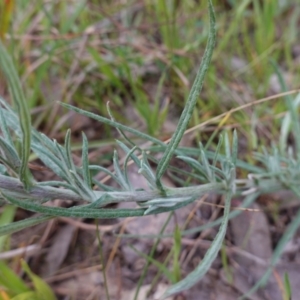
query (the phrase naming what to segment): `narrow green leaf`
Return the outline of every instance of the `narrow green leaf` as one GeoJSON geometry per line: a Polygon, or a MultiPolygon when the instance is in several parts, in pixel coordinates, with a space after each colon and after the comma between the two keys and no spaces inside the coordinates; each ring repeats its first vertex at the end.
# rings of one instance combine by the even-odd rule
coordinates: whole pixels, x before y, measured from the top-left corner
{"type": "Polygon", "coordinates": [[[91,170],[94,170],[105,173],[106,174],[109,176],[114,180],[121,186],[122,186],[118,178],[117,176],[116,178],[116,175],[107,169],[101,166],[96,165],[93,165],[89,166],[90,171],[91,170]]]}
{"type": "Polygon", "coordinates": [[[11,223],[12,224],[2,225],[0,227],[0,236],[9,235],[7,234],[12,234],[19,231],[24,229],[44,222],[49,220],[54,217],[52,216],[37,216],[39,217],[35,217],[29,218],[24,220],[11,223]]]}
{"type": "Polygon", "coordinates": [[[76,169],[70,154],[70,157],[67,155],[66,150],[64,147],[59,144],[58,144],[56,140],[54,140],[54,145],[56,149],[55,155],[56,155],[59,161],[62,168],[65,172],[65,173],[70,179],[69,173],[71,170],[76,173],[76,169]]]}
{"type": "Polygon", "coordinates": [[[5,118],[3,113],[3,109],[0,105],[0,128],[2,132],[4,138],[9,145],[13,148],[14,148],[14,145],[6,122],[6,118],[5,118]]]}
{"type": "MultiPolygon", "coordinates": [[[[10,224],[13,220],[15,215],[16,207],[11,205],[6,205],[3,209],[1,214],[0,217],[0,230],[3,225],[10,224]]],[[[7,241],[7,236],[1,236],[0,239],[0,252],[4,250],[6,239],[7,241]]]]}
{"type": "Polygon", "coordinates": [[[229,172],[227,179],[228,187],[231,191],[232,194],[235,194],[236,192],[236,181],[235,183],[236,177],[236,170],[233,164],[232,165],[232,166],[229,172]]]}
{"type": "Polygon", "coordinates": [[[235,167],[236,165],[238,153],[238,139],[237,132],[235,129],[233,133],[232,151],[232,155],[231,159],[233,164],[234,164],[235,167]]]}
{"type": "MultiPolygon", "coordinates": [[[[148,272],[150,266],[150,262],[148,261],[144,266],[143,270],[138,281],[135,293],[133,300],[135,300],[139,299],[138,297],[140,290],[141,286],[142,286],[148,272]]],[[[172,217],[175,214],[173,213],[169,213],[164,223],[161,227],[159,234],[163,234],[172,217]]],[[[160,241],[159,237],[152,245],[151,249],[149,253],[149,257],[153,257],[156,251],[158,245],[160,241]]],[[[166,265],[166,263],[163,264],[166,265]]]]}
{"type": "Polygon", "coordinates": [[[134,146],[126,155],[123,166],[124,172],[124,176],[128,186],[130,187],[130,190],[134,190],[133,189],[131,185],[130,181],[128,177],[128,166],[129,160],[134,152],[137,148],[137,146],[134,146]]]}
{"type": "Polygon", "coordinates": [[[284,300],[291,300],[292,298],[292,292],[289,276],[287,273],[284,273],[284,300]]]}
{"type": "MultiPolygon", "coordinates": [[[[131,150],[122,142],[118,140],[116,140],[117,143],[126,154],[130,153],[130,156],[137,166],[140,168],[141,163],[138,157],[134,154],[132,150],[131,150]]],[[[135,146],[134,149],[137,149],[137,146],[135,146]]]]}
{"type": "MultiPolygon", "coordinates": [[[[33,140],[34,144],[37,144],[41,146],[46,146],[49,150],[52,153],[57,156],[57,150],[54,141],[46,136],[45,134],[38,132],[34,130],[33,131],[33,135],[34,139],[33,140]]],[[[68,135],[68,130],[67,133],[68,135]]]]}
{"type": "Polygon", "coordinates": [[[16,151],[11,145],[0,136],[0,152],[2,149],[2,151],[5,156],[6,160],[13,171],[14,171],[17,173],[20,171],[21,163],[20,159],[17,152],[16,151]]]}
{"type": "Polygon", "coordinates": [[[31,139],[31,122],[29,110],[26,102],[18,75],[11,58],[1,41],[0,42],[0,67],[8,82],[13,101],[17,109],[18,113],[18,117],[22,133],[22,144],[21,157],[20,178],[24,185],[27,190],[30,185],[30,175],[28,167],[27,168],[30,153],[31,139]]]}
{"type": "Polygon", "coordinates": [[[118,179],[120,183],[122,188],[127,191],[131,189],[127,182],[125,177],[120,167],[119,162],[117,151],[115,149],[114,153],[113,162],[115,172],[118,179]]]}
{"type": "MultiPolygon", "coordinates": [[[[168,211],[172,210],[176,211],[175,210],[185,206],[195,201],[197,197],[192,197],[188,198],[172,198],[171,197],[170,202],[167,200],[158,204],[152,204],[145,210],[144,215],[158,214],[162,212],[166,211],[165,208],[168,211]]],[[[163,197],[162,199],[159,201],[163,201],[163,197]]],[[[156,200],[152,200],[150,201],[154,201],[156,200]]]]}
{"type": "MultiPolygon", "coordinates": [[[[220,150],[221,147],[223,142],[223,134],[221,134],[219,138],[219,140],[217,146],[217,147],[214,154],[212,166],[214,166],[215,168],[218,158],[218,157],[220,150]]],[[[207,150],[206,152],[206,156],[208,154],[207,150]]]]}
{"type": "MultiPolygon", "coordinates": [[[[229,220],[230,220],[241,214],[244,208],[248,208],[257,198],[259,195],[259,193],[254,193],[252,194],[247,196],[241,205],[235,210],[230,212],[229,216],[229,220]]],[[[203,231],[207,229],[212,228],[221,224],[223,220],[223,217],[221,217],[216,220],[200,226],[180,232],[182,236],[187,235],[195,234],[203,231]]],[[[156,238],[168,238],[173,236],[172,234],[156,235],[141,235],[127,234],[124,234],[120,235],[116,235],[125,238],[147,238],[151,239],[156,238]]]]}
{"type": "MultiPolygon", "coordinates": [[[[264,168],[253,165],[249,163],[247,163],[241,160],[237,160],[236,165],[240,168],[249,172],[254,173],[259,173],[264,172],[264,168]]],[[[199,155],[199,151],[197,148],[179,147],[175,154],[180,155],[193,156],[197,156],[199,155]]],[[[165,151],[166,147],[165,145],[163,146],[152,146],[144,150],[151,151],[152,153],[156,153],[165,151]]],[[[214,159],[216,152],[214,151],[205,151],[206,155],[208,159],[214,159]]],[[[217,159],[218,163],[219,162],[223,160],[227,158],[222,154],[218,154],[217,159]]],[[[151,162],[152,161],[158,161],[156,160],[151,158],[151,162]]]]}
{"type": "Polygon", "coordinates": [[[178,156],[176,157],[184,161],[190,165],[202,178],[200,179],[207,181],[208,178],[204,168],[198,161],[193,158],[192,158],[185,156],[178,156]]]}
{"type": "Polygon", "coordinates": [[[40,186],[50,186],[59,187],[63,187],[67,189],[71,189],[72,191],[73,187],[71,185],[65,182],[61,181],[45,181],[41,182],[38,182],[37,185],[40,186]]]}
{"type": "MultiPolygon", "coordinates": [[[[271,260],[270,266],[261,278],[247,293],[243,295],[240,299],[246,299],[253,293],[258,289],[263,286],[267,283],[269,278],[272,273],[273,269],[278,261],[285,248],[287,244],[293,237],[300,226],[300,209],[298,209],[298,211],[292,222],[289,225],[280,239],[273,253],[271,260]]],[[[299,198],[299,192],[297,195],[299,198]]],[[[296,189],[295,192],[297,192],[296,189]]]]}
{"type": "Polygon", "coordinates": [[[67,161],[69,169],[74,169],[73,166],[72,154],[71,147],[71,131],[69,128],[66,133],[65,139],[65,143],[64,146],[67,159],[67,161]]]}
{"type": "Polygon", "coordinates": [[[110,192],[115,191],[120,191],[117,188],[113,187],[103,184],[99,181],[95,179],[92,179],[93,184],[98,187],[104,191],[108,191],[106,192],[112,191],[110,192]]]}
{"type": "Polygon", "coordinates": [[[25,271],[32,281],[35,289],[38,295],[38,299],[43,300],[55,300],[58,298],[56,298],[54,293],[46,282],[42,280],[39,276],[35,275],[30,269],[28,265],[25,261],[26,260],[22,260],[21,263],[23,270],[25,271]]]}
{"type": "Polygon", "coordinates": [[[161,141],[151,136],[141,132],[137,130],[124,125],[117,122],[101,116],[86,111],[73,106],[65,103],[60,103],[60,105],[83,115],[89,118],[94,119],[100,122],[121,130],[129,132],[137,136],[142,139],[150,141],[154,143],[165,147],[165,144],[161,141]]]}
{"type": "MultiPolygon", "coordinates": [[[[61,216],[68,217],[91,218],[107,218],[107,219],[128,217],[139,216],[143,216],[146,210],[144,209],[86,209],[83,207],[80,211],[78,207],[70,208],[64,208],[44,206],[34,203],[30,200],[24,200],[26,199],[19,200],[6,194],[2,193],[5,199],[12,204],[24,209],[31,211],[40,213],[55,217],[61,216]]],[[[156,214],[175,210],[185,206],[190,203],[190,201],[186,201],[171,207],[164,207],[158,208],[153,212],[148,214],[156,214]]],[[[192,201],[196,200],[193,196],[192,201]]],[[[4,234],[8,234],[7,230],[4,234]]],[[[18,229],[20,230],[24,228],[23,227],[18,229]]]]}
{"type": "MultiPolygon", "coordinates": [[[[182,197],[166,198],[159,198],[139,203],[140,206],[142,207],[149,206],[166,207],[170,207],[182,202],[190,201],[191,197],[187,196],[186,197],[182,197]]],[[[191,198],[194,200],[195,200],[195,198],[191,198]]]]}
{"type": "Polygon", "coordinates": [[[32,144],[32,148],[45,165],[53,171],[57,175],[61,178],[67,181],[68,181],[69,177],[67,173],[65,168],[63,168],[63,165],[57,157],[52,153],[46,149],[42,145],[36,144],[32,144]]]}
{"type": "Polygon", "coordinates": [[[78,175],[76,171],[74,172],[73,170],[69,170],[71,181],[72,179],[74,183],[73,184],[76,188],[77,193],[85,200],[91,202],[95,200],[95,196],[93,190],[85,184],[85,183],[79,175],[78,175]]]}
{"type": "MultiPolygon", "coordinates": [[[[84,207],[87,208],[97,208],[105,205],[109,203],[110,199],[110,196],[107,194],[103,194],[100,198],[89,204],[84,207]]],[[[81,209],[81,207],[78,208],[81,209]]]]}
{"type": "Polygon", "coordinates": [[[4,261],[0,261],[0,286],[4,287],[5,288],[14,296],[20,293],[25,292],[30,290],[27,286],[20,278],[12,269],[8,267],[4,261]]]}
{"type": "Polygon", "coordinates": [[[100,262],[102,266],[102,271],[104,282],[105,292],[106,296],[106,300],[110,300],[110,296],[109,291],[107,278],[106,263],[104,258],[102,241],[101,240],[99,228],[99,224],[98,220],[96,220],[96,224],[97,228],[96,233],[98,244],[100,260],[100,262]]]}
{"type": "MultiPolygon", "coordinates": [[[[4,175],[7,174],[7,168],[2,164],[0,164],[0,175],[4,175]]],[[[1,155],[0,156],[0,161],[3,160],[4,160],[3,162],[5,162],[5,160],[1,155]]]]}
{"type": "Polygon", "coordinates": [[[135,248],[136,247],[130,246],[130,248],[140,256],[147,260],[147,262],[149,262],[156,266],[171,282],[176,282],[176,280],[174,274],[168,270],[168,268],[163,265],[163,264],[156,260],[152,257],[148,255],[147,255],[140,251],[135,248]]]}
{"type": "MultiPolygon", "coordinates": [[[[122,137],[123,135],[123,137],[128,143],[134,147],[135,145],[126,135],[122,129],[118,127],[116,127],[117,130],[122,137]]],[[[110,110],[109,103],[108,101],[107,104],[108,105],[106,105],[108,113],[110,117],[112,122],[115,122],[115,120],[110,110]]]]}
{"type": "Polygon", "coordinates": [[[10,299],[11,300],[40,300],[39,295],[38,296],[37,292],[33,291],[29,291],[27,292],[26,292],[19,294],[16,296],[10,299]]]}
{"type": "Polygon", "coordinates": [[[87,4],[87,0],[82,0],[84,1],[77,1],[74,3],[72,11],[70,15],[68,13],[68,18],[64,18],[63,22],[61,22],[61,26],[62,25],[60,29],[62,34],[66,34],[69,32],[74,32],[75,27],[76,29],[78,19],[80,15],[84,10],[87,4]]]}
{"type": "Polygon", "coordinates": [[[221,257],[222,265],[224,272],[225,275],[228,282],[232,285],[233,283],[233,276],[232,271],[228,262],[228,259],[226,251],[226,247],[224,244],[221,249],[221,257]]]}
{"type": "Polygon", "coordinates": [[[156,184],[155,175],[154,175],[147,159],[147,157],[145,151],[143,151],[142,155],[141,166],[138,172],[143,175],[146,180],[147,180],[148,184],[152,189],[156,189],[157,188],[156,184]]]}
{"type": "Polygon", "coordinates": [[[227,160],[230,160],[231,158],[231,152],[229,138],[228,132],[225,132],[224,141],[225,153],[227,160]]]}
{"type": "Polygon", "coordinates": [[[224,216],[218,233],[215,238],[200,264],[188,275],[182,280],[167,289],[162,298],[164,299],[178,293],[186,290],[190,288],[196,284],[206,274],[217,255],[222,246],[223,241],[226,233],[229,215],[230,211],[231,197],[232,197],[231,192],[226,193],[225,201],[224,216]]]}
{"type": "Polygon", "coordinates": [[[174,231],[174,235],[173,237],[174,241],[173,252],[174,250],[173,259],[173,271],[175,278],[176,282],[178,282],[180,280],[181,276],[180,263],[179,258],[180,260],[181,244],[181,232],[179,227],[176,223],[176,226],[174,231]]]}
{"type": "Polygon", "coordinates": [[[83,132],[82,135],[83,139],[82,154],[82,163],[83,177],[85,182],[88,187],[92,188],[92,184],[90,172],[89,168],[88,151],[88,141],[86,136],[83,132]]]}
{"type": "Polygon", "coordinates": [[[7,167],[11,168],[13,171],[13,166],[10,165],[9,161],[5,160],[7,159],[5,158],[1,155],[0,156],[0,162],[4,163],[0,165],[2,166],[6,169],[4,170],[7,171],[7,167]]]}
{"type": "Polygon", "coordinates": [[[160,181],[161,178],[165,172],[174,153],[184,133],[191,118],[193,111],[198,99],[199,94],[202,89],[203,84],[206,73],[212,57],[213,50],[215,43],[216,39],[215,16],[213,6],[211,0],[208,0],[210,21],[210,27],[209,36],[207,44],[203,58],[198,72],[196,78],[192,87],[184,109],[179,120],[176,130],[173,135],[170,142],[167,147],[166,150],[157,167],[156,176],[157,185],[162,187],[160,181]]]}
{"type": "MultiPolygon", "coordinates": [[[[267,282],[271,274],[274,267],[278,261],[285,248],[287,243],[291,240],[298,229],[300,225],[300,209],[298,209],[298,211],[292,222],[291,222],[281,238],[278,243],[272,256],[270,265],[269,267],[262,277],[247,293],[240,298],[240,299],[244,299],[246,298],[262,286],[264,286],[267,282]]],[[[291,186],[291,188],[295,194],[299,197],[300,197],[300,193],[298,189],[291,186]]]]}
{"type": "Polygon", "coordinates": [[[200,151],[202,163],[205,171],[206,177],[210,180],[208,181],[213,182],[214,180],[214,176],[210,168],[210,166],[207,158],[204,151],[204,148],[201,142],[200,143],[200,151]]]}

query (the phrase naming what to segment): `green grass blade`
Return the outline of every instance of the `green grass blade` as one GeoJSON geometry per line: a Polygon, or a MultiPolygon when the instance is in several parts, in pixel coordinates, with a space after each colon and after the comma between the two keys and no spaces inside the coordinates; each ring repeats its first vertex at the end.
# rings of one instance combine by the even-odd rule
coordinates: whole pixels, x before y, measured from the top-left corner
{"type": "Polygon", "coordinates": [[[7,266],[5,262],[1,261],[0,262],[0,283],[1,289],[3,288],[8,290],[11,294],[16,295],[25,292],[30,290],[27,286],[20,278],[11,268],[7,266]]]}
{"type": "Polygon", "coordinates": [[[286,272],[284,275],[284,300],[291,300],[292,298],[292,292],[289,276],[286,272]]]}
{"type": "Polygon", "coordinates": [[[180,262],[180,258],[181,246],[182,246],[181,241],[181,233],[180,229],[178,225],[176,225],[174,232],[173,238],[174,242],[173,249],[174,254],[173,255],[173,272],[176,282],[178,282],[179,281],[181,277],[180,262]]]}
{"type": "Polygon", "coordinates": [[[168,268],[163,265],[163,264],[156,260],[152,257],[148,255],[147,255],[142,252],[138,250],[134,247],[130,245],[130,248],[140,256],[147,260],[148,263],[151,263],[157,267],[160,271],[164,273],[164,274],[168,279],[169,281],[174,282],[175,282],[175,275],[174,273],[169,271],[168,268]]]}
{"type": "Polygon", "coordinates": [[[98,220],[96,220],[96,225],[97,227],[96,234],[98,242],[98,246],[99,252],[100,262],[102,266],[102,270],[104,282],[105,292],[106,296],[106,300],[110,300],[110,296],[109,291],[107,278],[106,263],[104,257],[103,251],[103,247],[100,235],[98,220]]]}
{"type": "Polygon", "coordinates": [[[166,170],[173,155],[183,135],[192,116],[193,111],[198,99],[199,94],[202,89],[203,84],[206,73],[211,60],[214,47],[216,39],[215,16],[213,6],[211,0],[208,0],[209,7],[210,25],[210,29],[208,42],[205,51],[201,64],[184,109],[182,113],[176,130],[173,135],[169,144],[168,145],[166,150],[157,167],[156,176],[157,185],[161,186],[160,180],[166,170]]]}
{"type": "Polygon", "coordinates": [[[57,299],[54,294],[54,293],[48,284],[44,281],[38,276],[33,273],[30,269],[28,265],[25,261],[26,260],[22,260],[21,263],[23,269],[29,277],[31,280],[37,293],[38,299],[43,300],[55,300],[57,299]]]}
{"type": "MultiPolygon", "coordinates": [[[[1,215],[0,216],[0,230],[3,225],[11,224],[13,221],[15,214],[16,208],[15,206],[7,205],[3,208],[1,215]]],[[[0,239],[0,253],[4,249],[7,238],[7,236],[1,236],[0,239]]]]}
{"type": "Polygon", "coordinates": [[[10,56],[0,40],[0,67],[6,78],[9,84],[10,91],[15,105],[17,109],[22,135],[21,165],[19,174],[20,179],[23,183],[26,189],[28,189],[30,185],[30,176],[28,167],[27,167],[29,159],[30,152],[31,138],[31,120],[29,110],[26,101],[17,72],[10,56]]]}
{"type": "Polygon", "coordinates": [[[29,291],[27,292],[26,292],[19,294],[16,296],[10,299],[11,300],[40,300],[39,295],[38,296],[37,292],[33,291],[29,291]]]}

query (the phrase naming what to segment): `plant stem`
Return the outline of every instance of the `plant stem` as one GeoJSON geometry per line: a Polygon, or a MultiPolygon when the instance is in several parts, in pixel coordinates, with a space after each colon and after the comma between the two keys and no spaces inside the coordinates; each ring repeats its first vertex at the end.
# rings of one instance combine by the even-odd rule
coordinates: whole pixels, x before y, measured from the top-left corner
{"type": "MultiPolygon", "coordinates": [[[[22,183],[17,179],[2,175],[0,175],[0,190],[7,194],[20,199],[32,199],[37,200],[41,203],[51,200],[58,199],[64,200],[83,201],[93,202],[93,200],[88,197],[84,198],[70,189],[52,187],[50,186],[35,185],[28,191],[26,191],[22,183]]],[[[128,202],[137,202],[135,203],[143,202],[155,199],[161,199],[161,195],[159,190],[150,190],[144,191],[114,191],[110,192],[94,191],[97,200],[106,194],[106,200],[98,204],[102,206],[113,203],[128,202]]],[[[217,182],[215,183],[209,183],[195,186],[179,188],[167,188],[165,200],[185,197],[199,197],[206,193],[212,192],[215,193],[224,193],[226,190],[226,182],[217,182]]],[[[243,186],[239,188],[237,194],[240,194],[244,191],[253,188],[262,193],[276,190],[285,189],[278,180],[262,180],[258,186],[254,185],[253,181],[249,180],[245,182],[243,186]]],[[[1,194],[0,199],[2,199],[1,194]]]]}

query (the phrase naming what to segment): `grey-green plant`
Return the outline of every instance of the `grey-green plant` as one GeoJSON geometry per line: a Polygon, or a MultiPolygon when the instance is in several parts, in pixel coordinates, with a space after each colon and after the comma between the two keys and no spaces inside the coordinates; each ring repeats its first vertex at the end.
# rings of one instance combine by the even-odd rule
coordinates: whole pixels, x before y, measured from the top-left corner
{"type": "MultiPolygon", "coordinates": [[[[205,227],[220,225],[218,233],[200,264],[186,277],[173,285],[164,293],[164,298],[188,289],[200,280],[207,272],[222,246],[229,219],[237,215],[239,211],[229,212],[232,196],[245,196],[243,207],[250,205],[260,194],[285,189],[291,190],[300,197],[299,181],[300,177],[300,142],[298,113],[299,95],[294,102],[290,97],[286,99],[287,113],[282,125],[282,137],[279,144],[254,155],[261,167],[254,166],[238,159],[238,140],[237,133],[224,132],[221,136],[217,149],[213,152],[208,150],[200,143],[198,148],[184,148],[178,146],[191,118],[211,60],[216,38],[215,17],[212,1],[208,0],[208,8],[210,20],[210,27],[207,45],[200,67],[174,134],[167,145],[158,139],[117,122],[109,112],[109,119],[64,103],[60,105],[73,111],[117,129],[122,137],[117,143],[126,156],[123,165],[120,165],[117,150],[113,156],[114,173],[101,166],[90,164],[88,157],[89,142],[85,135],[82,136],[82,164],[78,167],[72,159],[71,146],[71,132],[67,130],[64,146],[31,127],[29,111],[18,76],[11,59],[2,43],[0,41],[0,67],[7,80],[13,101],[13,108],[4,100],[0,98],[0,127],[2,135],[0,139],[0,202],[2,206],[8,203],[41,215],[6,225],[0,226],[0,235],[7,235],[59,216],[85,218],[118,218],[156,214],[176,210],[198,199],[206,193],[216,193],[224,196],[225,206],[223,217],[205,227]],[[169,164],[174,156],[183,161],[193,170],[189,175],[200,184],[186,187],[171,188],[162,184],[162,176],[167,172],[179,181],[178,174],[186,172],[169,164]],[[28,163],[31,152],[35,155],[62,180],[37,182],[29,171],[28,163]],[[150,187],[146,190],[134,190],[127,175],[127,168],[130,160],[137,166],[141,175],[145,177],[150,187]],[[66,208],[43,205],[53,199],[70,200],[77,204],[72,207],[66,208]],[[106,185],[96,179],[96,172],[102,172],[110,176],[117,183],[118,188],[106,185]],[[124,202],[135,202],[139,206],[135,209],[105,208],[109,204],[117,204],[124,202]],[[144,149],[134,144],[127,134],[151,142],[152,146],[144,149]],[[286,136],[291,132],[295,139],[295,148],[289,147],[286,136]],[[236,178],[237,168],[249,173],[246,179],[236,178]],[[156,172],[151,171],[150,163],[157,163],[156,172]],[[159,161],[155,156],[157,152],[164,153],[159,161]]],[[[266,283],[285,246],[300,225],[300,213],[299,211],[275,249],[269,268],[263,278],[254,286],[253,291],[266,283]]],[[[192,230],[200,232],[203,226],[192,230]]],[[[181,236],[192,231],[181,232],[181,236]]],[[[286,89],[282,81],[282,90],[286,89]]]]}

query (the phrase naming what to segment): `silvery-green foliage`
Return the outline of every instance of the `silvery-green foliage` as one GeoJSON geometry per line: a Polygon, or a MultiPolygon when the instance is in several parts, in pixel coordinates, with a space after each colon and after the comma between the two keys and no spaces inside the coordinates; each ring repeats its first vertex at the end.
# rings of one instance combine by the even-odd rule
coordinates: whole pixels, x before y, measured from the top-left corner
{"type": "MultiPolygon", "coordinates": [[[[32,183],[31,178],[27,164],[29,159],[30,152],[31,132],[31,126],[30,115],[29,111],[23,91],[11,58],[0,40],[0,67],[7,80],[9,87],[10,93],[19,116],[18,121],[21,133],[21,152],[18,169],[18,173],[20,179],[24,185],[25,189],[28,189],[32,183]]],[[[3,129],[3,133],[7,140],[6,149],[7,151],[12,150],[13,146],[5,123],[2,119],[3,115],[0,115],[2,120],[1,129],[3,129]]],[[[6,156],[9,156],[8,152],[6,152],[6,156]]],[[[17,161],[13,161],[12,163],[17,163],[17,161]]]]}
{"type": "MultiPolygon", "coordinates": [[[[295,107],[299,105],[299,99],[293,102],[290,98],[285,99],[289,111],[282,125],[282,137],[279,147],[275,146],[269,151],[265,150],[255,154],[255,159],[261,163],[262,167],[255,166],[238,159],[238,140],[236,131],[231,135],[227,131],[221,135],[215,152],[209,151],[200,143],[198,148],[178,148],[179,143],[187,127],[201,90],[206,72],[211,60],[216,37],[215,18],[212,2],[208,0],[210,23],[209,38],[202,62],[176,129],[169,144],[166,145],[158,139],[119,123],[114,119],[108,107],[109,119],[63,103],[61,105],[76,112],[117,129],[123,139],[116,142],[120,151],[125,153],[124,164],[120,164],[118,150],[113,151],[113,172],[102,166],[89,164],[88,155],[88,141],[86,135],[82,134],[82,150],[81,165],[77,167],[72,158],[70,129],[66,134],[63,146],[31,127],[29,114],[18,77],[11,60],[4,47],[0,41],[0,67],[8,81],[14,104],[14,110],[0,97],[0,205],[8,203],[42,215],[0,227],[0,235],[10,234],[59,216],[85,218],[116,218],[157,214],[178,209],[198,199],[206,193],[217,193],[225,196],[224,217],[206,226],[220,225],[219,232],[201,263],[192,273],[165,292],[165,297],[185,290],[201,279],[208,270],[219,251],[225,236],[228,220],[240,212],[230,212],[231,197],[235,195],[246,195],[244,207],[248,206],[262,193],[284,189],[290,189],[300,196],[299,182],[300,176],[300,142],[298,118],[295,107]],[[34,153],[42,162],[58,176],[60,180],[41,182],[36,182],[28,170],[28,164],[30,152],[34,153]],[[134,190],[128,176],[128,166],[131,161],[135,164],[140,175],[144,177],[148,184],[148,190],[139,189],[134,190]],[[161,180],[166,171],[175,181],[184,183],[177,175],[187,175],[199,184],[187,187],[171,188],[163,185],[161,180]],[[72,200],[75,206],[68,208],[47,206],[42,204],[55,199],[72,200]],[[141,149],[128,138],[125,132],[152,143],[148,149],[141,149]],[[134,209],[106,208],[107,204],[133,202],[139,205],[134,209]],[[190,167],[191,173],[169,164],[171,159],[175,156],[190,167]],[[116,185],[110,186],[96,180],[98,173],[103,173],[111,177],[116,185]],[[296,149],[288,148],[287,143],[287,136],[291,127],[296,139],[296,149]],[[237,167],[249,173],[248,178],[236,179],[237,167]],[[159,161],[154,154],[158,152],[164,153],[159,161]],[[16,143],[22,143],[21,151],[18,152],[16,143]],[[151,164],[156,164],[156,172],[152,170],[151,164]]],[[[291,224],[276,248],[269,270],[253,290],[257,288],[267,280],[271,269],[277,261],[285,245],[300,225],[300,214],[291,224]]],[[[203,226],[194,230],[194,232],[203,230],[203,226]]]]}

